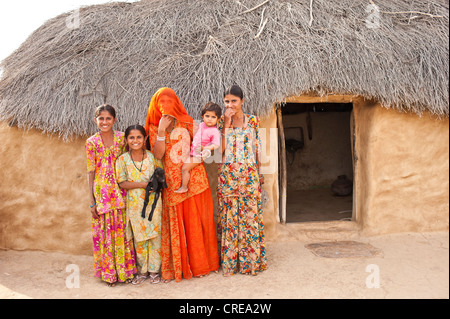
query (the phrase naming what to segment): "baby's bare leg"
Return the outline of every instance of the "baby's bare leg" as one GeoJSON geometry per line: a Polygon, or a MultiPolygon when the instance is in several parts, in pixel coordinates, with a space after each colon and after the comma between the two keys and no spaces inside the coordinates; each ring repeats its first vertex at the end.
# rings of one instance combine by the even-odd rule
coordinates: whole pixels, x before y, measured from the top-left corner
{"type": "Polygon", "coordinates": [[[173,191],[176,193],[184,193],[188,191],[188,185],[190,178],[190,172],[194,167],[198,166],[201,162],[202,161],[197,158],[193,157],[191,157],[189,162],[183,164],[182,169],[182,182],[181,187],[177,190],[173,191]]]}

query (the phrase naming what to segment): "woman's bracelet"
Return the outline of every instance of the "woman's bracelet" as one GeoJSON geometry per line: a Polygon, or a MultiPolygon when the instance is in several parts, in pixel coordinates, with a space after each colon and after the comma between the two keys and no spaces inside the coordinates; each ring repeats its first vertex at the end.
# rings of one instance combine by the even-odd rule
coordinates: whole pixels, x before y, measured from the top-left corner
{"type": "Polygon", "coordinates": [[[90,208],[94,208],[92,207],[96,206],[96,203],[92,204],[94,205],[90,205],[90,208]]]}
{"type": "Polygon", "coordinates": [[[159,137],[161,136],[157,136],[156,140],[159,141],[165,141],[166,137],[165,136],[159,137]]]}

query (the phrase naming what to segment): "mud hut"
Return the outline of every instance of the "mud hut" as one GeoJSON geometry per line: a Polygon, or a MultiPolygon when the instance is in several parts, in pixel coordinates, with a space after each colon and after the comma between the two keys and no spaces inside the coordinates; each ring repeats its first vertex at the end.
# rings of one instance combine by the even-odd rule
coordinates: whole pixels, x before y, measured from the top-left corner
{"type": "MultiPolygon", "coordinates": [[[[91,236],[84,149],[84,140],[96,131],[92,116],[95,106],[107,102],[117,107],[119,116],[117,128],[122,130],[130,124],[143,123],[150,98],[159,87],[168,86],[176,91],[193,117],[197,119],[200,106],[210,100],[221,102],[223,90],[232,83],[240,84],[246,95],[246,112],[261,116],[265,146],[266,200],[264,212],[267,238],[271,240],[347,236],[360,232],[371,235],[408,231],[448,230],[449,191],[448,100],[449,58],[449,1],[329,1],[319,0],[297,1],[274,0],[222,1],[196,0],[148,0],[134,3],[112,3],[87,7],[55,17],[40,27],[10,56],[0,63],[3,72],[0,82],[0,181],[0,248],[49,250],[91,254],[91,236]],[[351,194],[346,196],[333,195],[330,186],[342,174],[351,182],[351,194]]],[[[212,191],[216,186],[216,167],[212,163],[208,168],[212,191]]]]}

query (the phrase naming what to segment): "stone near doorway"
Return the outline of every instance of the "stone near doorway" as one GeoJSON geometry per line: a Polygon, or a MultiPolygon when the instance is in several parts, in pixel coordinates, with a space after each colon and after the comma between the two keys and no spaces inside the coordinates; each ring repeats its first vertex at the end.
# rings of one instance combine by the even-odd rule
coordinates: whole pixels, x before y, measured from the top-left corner
{"type": "Polygon", "coordinates": [[[382,251],[379,249],[369,244],[353,241],[335,241],[331,242],[327,242],[315,243],[305,245],[305,247],[317,256],[321,257],[330,258],[343,258],[366,257],[373,257],[382,255],[382,251]]]}

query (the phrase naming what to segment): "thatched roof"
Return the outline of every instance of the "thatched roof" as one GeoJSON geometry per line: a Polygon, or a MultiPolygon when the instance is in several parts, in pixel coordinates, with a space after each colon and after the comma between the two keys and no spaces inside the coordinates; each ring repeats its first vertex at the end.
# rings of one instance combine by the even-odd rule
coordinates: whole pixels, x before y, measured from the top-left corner
{"type": "Polygon", "coordinates": [[[364,0],[306,0],[300,1],[278,0],[148,0],[134,3],[112,3],[81,8],[79,28],[69,28],[73,12],[66,13],[48,21],[38,29],[9,57],[0,65],[4,70],[0,85],[0,120],[13,122],[20,126],[37,128],[46,132],[58,132],[63,138],[92,134],[96,129],[92,120],[94,107],[105,102],[117,106],[119,114],[118,128],[122,129],[131,124],[143,123],[150,98],[159,87],[168,86],[175,90],[192,116],[197,119],[199,107],[209,100],[221,103],[223,89],[237,82],[245,91],[247,111],[261,115],[268,112],[276,102],[291,96],[313,91],[318,93],[355,94],[381,101],[385,106],[418,113],[428,110],[439,116],[448,116],[449,42],[449,1],[364,0]],[[374,8],[374,4],[378,7],[379,21],[374,8]]]}

